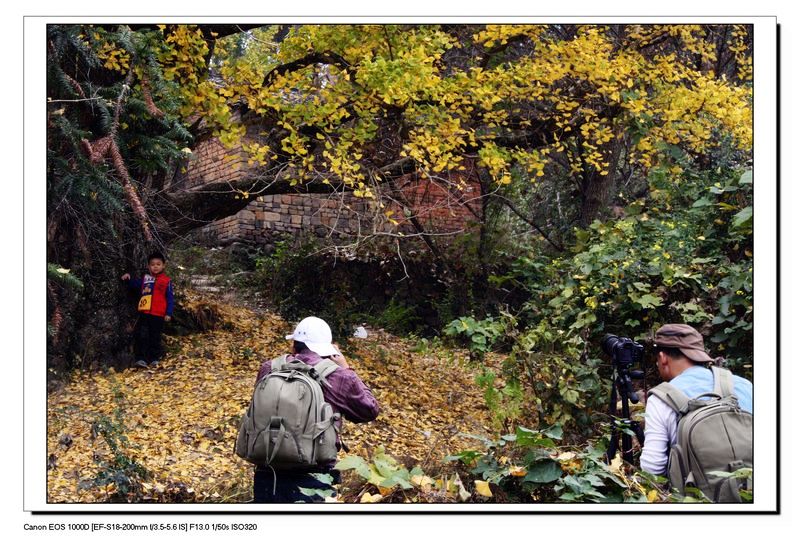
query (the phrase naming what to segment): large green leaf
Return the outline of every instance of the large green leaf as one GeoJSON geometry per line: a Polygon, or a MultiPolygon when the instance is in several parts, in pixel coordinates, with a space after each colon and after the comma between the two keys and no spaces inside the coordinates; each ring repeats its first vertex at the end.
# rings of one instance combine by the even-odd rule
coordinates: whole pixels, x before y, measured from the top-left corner
{"type": "Polygon", "coordinates": [[[753,218],[753,211],[752,206],[747,206],[737,213],[733,218],[732,225],[731,223],[732,228],[738,230],[752,228],[753,218]]]}
{"type": "Polygon", "coordinates": [[[340,471],[355,470],[359,475],[365,479],[369,479],[371,476],[371,471],[368,463],[362,458],[356,455],[347,455],[335,465],[335,469],[340,471]]]}
{"type": "Polygon", "coordinates": [[[636,303],[640,305],[643,309],[647,309],[659,307],[663,304],[662,300],[657,296],[651,293],[640,296],[633,294],[629,294],[629,297],[636,303]]]}
{"type": "Polygon", "coordinates": [[[536,431],[520,426],[516,430],[516,441],[518,445],[526,447],[554,447],[555,443],[549,438],[542,436],[541,432],[536,431]]]}
{"type": "Polygon", "coordinates": [[[522,481],[537,483],[549,483],[558,480],[562,475],[562,471],[558,462],[548,459],[536,463],[528,467],[528,472],[522,481]]]}
{"type": "Polygon", "coordinates": [[[543,431],[544,435],[551,438],[556,439],[562,439],[563,435],[563,427],[559,424],[554,424],[554,425],[544,430],[543,431]]]}
{"type": "Polygon", "coordinates": [[[752,185],[753,181],[753,174],[752,170],[746,170],[748,171],[744,172],[740,178],[739,183],[740,185],[749,184],[747,185],[752,185]]]}

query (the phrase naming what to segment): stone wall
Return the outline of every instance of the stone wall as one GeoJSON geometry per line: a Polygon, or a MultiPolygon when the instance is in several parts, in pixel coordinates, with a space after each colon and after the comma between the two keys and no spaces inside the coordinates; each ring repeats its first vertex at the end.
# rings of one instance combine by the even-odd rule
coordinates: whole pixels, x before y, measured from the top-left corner
{"type": "MultiPolygon", "coordinates": [[[[439,233],[457,234],[465,231],[476,218],[473,211],[481,209],[477,197],[480,193],[478,184],[461,181],[457,173],[451,184],[461,183],[465,187],[451,192],[442,185],[429,181],[421,181],[410,175],[395,182],[408,207],[402,208],[394,198],[384,197],[382,208],[378,200],[356,197],[350,192],[324,195],[299,193],[261,196],[235,215],[212,223],[203,228],[202,232],[207,239],[224,244],[236,241],[258,244],[268,244],[280,237],[310,234],[322,238],[342,238],[388,231],[410,233],[415,231],[408,217],[414,216],[425,229],[439,233]]],[[[189,158],[183,172],[174,182],[188,189],[198,189],[211,182],[232,181],[259,174],[256,167],[248,163],[248,158],[241,145],[228,150],[214,137],[198,145],[189,158]]],[[[257,140],[262,126],[246,123],[247,131],[244,142],[257,140]]]]}
{"type": "Polygon", "coordinates": [[[208,183],[223,181],[232,182],[243,178],[248,172],[247,157],[240,144],[228,150],[215,137],[198,145],[190,157],[185,167],[185,171],[178,181],[183,188],[190,189],[201,187],[208,183]]]}
{"type": "Polygon", "coordinates": [[[224,244],[237,241],[259,244],[268,244],[281,237],[311,234],[320,238],[340,239],[355,236],[366,236],[382,232],[394,232],[413,233],[414,229],[407,215],[413,214],[426,229],[441,234],[458,234],[467,230],[476,219],[466,202],[478,194],[478,187],[470,184],[455,197],[436,185],[411,181],[399,186],[409,204],[408,213],[396,203],[386,201],[382,209],[376,200],[356,197],[349,193],[325,195],[313,194],[288,194],[263,196],[256,199],[236,215],[217,221],[203,228],[203,235],[224,244]]]}

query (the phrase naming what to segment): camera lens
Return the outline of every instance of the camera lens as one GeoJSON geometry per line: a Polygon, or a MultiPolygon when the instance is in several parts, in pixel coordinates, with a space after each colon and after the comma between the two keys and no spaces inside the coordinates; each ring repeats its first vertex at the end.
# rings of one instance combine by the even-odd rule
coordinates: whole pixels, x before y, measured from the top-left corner
{"type": "Polygon", "coordinates": [[[614,349],[619,341],[619,337],[611,334],[606,334],[603,339],[601,345],[604,352],[609,356],[613,356],[614,349]]]}

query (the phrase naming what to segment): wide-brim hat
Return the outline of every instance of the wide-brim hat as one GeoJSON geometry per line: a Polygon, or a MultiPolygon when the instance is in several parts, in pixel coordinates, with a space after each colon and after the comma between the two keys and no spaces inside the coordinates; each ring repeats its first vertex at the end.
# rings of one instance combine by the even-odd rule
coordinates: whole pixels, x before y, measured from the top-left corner
{"type": "Polygon", "coordinates": [[[684,324],[667,324],[658,329],[655,334],[654,343],[656,347],[667,347],[676,348],[688,358],[695,362],[712,362],[715,360],[706,352],[702,335],[691,326],[684,324]]]}
{"type": "Polygon", "coordinates": [[[332,333],[328,324],[322,319],[312,316],[304,319],[298,323],[293,333],[286,336],[286,340],[292,340],[304,343],[310,350],[323,357],[334,355],[340,353],[332,343],[332,333]]]}

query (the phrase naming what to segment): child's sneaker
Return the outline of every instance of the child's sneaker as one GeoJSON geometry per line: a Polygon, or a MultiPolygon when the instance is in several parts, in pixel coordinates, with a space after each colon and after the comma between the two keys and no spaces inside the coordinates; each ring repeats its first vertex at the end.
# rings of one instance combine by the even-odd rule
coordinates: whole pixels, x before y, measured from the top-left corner
{"type": "Polygon", "coordinates": [[[138,361],[137,359],[134,365],[138,367],[147,368],[148,366],[147,362],[145,360],[139,359],[138,361]]]}
{"type": "Polygon", "coordinates": [[[154,368],[158,366],[160,362],[159,360],[154,360],[148,365],[152,368],[154,368]]]}

